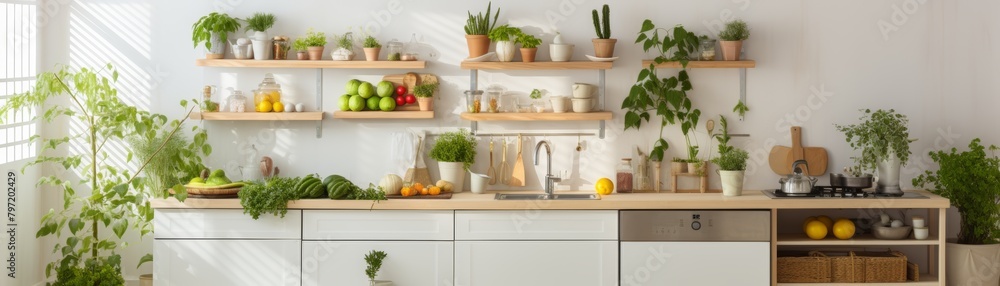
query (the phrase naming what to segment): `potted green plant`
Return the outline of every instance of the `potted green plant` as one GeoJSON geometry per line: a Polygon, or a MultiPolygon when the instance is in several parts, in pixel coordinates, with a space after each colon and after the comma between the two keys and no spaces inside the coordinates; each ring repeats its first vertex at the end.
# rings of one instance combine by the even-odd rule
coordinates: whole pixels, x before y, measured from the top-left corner
{"type": "Polygon", "coordinates": [[[382,46],[378,39],[373,36],[369,34],[365,34],[364,37],[362,46],[366,57],[366,61],[377,61],[381,50],[382,46]]]}
{"type": "Polygon", "coordinates": [[[596,57],[601,58],[610,58],[614,57],[614,50],[617,39],[611,38],[610,21],[610,12],[609,5],[605,4],[602,9],[603,22],[596,9],[592,10],[592,17],[597,37],[592,40],[594,47],[596,57]]]}
{"type": "Polygon", "coordinates": [[[489,52],[490,40],[487,36],[494,28],[500,12],[500,8],[497,9],[492,20],[489,19],[492,12],[491,7],[492,2],[489,2],[485,16],[481,12],[474,16],[469,11],[466,25],[464,26],[469,54],[469,58],[474,58],[484,55],[489,52]]]}
{"type": "Polygon", "coordinates": [[[527,33],[519,32],[515,40],[516,43],[521,45],[520,51],[522,60],[524,62],[534,62],[536,57],[537,49],[538,46],[541,45],[541,39],[527,33]]]}
{"type": "Polygon", "coordinates": [[[271,39],[268,37],[267,30],[273,26],[275,22],[275,18],[273,14],[259,12],[246,19],[247,31],[254,31],[251,41],[253,46],[254,56],[254,60],[265,60],[271,58],[270,53],[271,39]]]}
{"type": "Polygon", "coordinates": [[[750,34],[750,30],[744,20],[736,19],[725,24],[725,28],[719,33],[720,44],[722,51],[724,60],[729,61],[735,61],[740,60],[740,53],[741,55],[743,41],[747,39],[750,34]]]}
{"type": "Polygon", "coordinates": [[[433,97],[434,93],[438,86],[438,83],[430,83],[426,84],[422,84],[415,86],[413,92],[417,99],[420,111],[429,111],[433,110],[433,97]]]}
{"type": "Polygon", "coordinates": [[[748,152],[742,149],[733,147],[721,152],[720,155],[712,160],[719,168],[718,172],[721,182],[724,196],[740,196],[742,192],[747,160],[749,157],[748,152]]]}
{"type": "Polygon", "coordinates": [[[373,250],[364,256],[364,259],[367,265],[365,272],[366,276],[368,277],[370,282],[370,286],[391,286],[393,282],[382,280],[375,280],[376,277],[382,265],[383,260],[387,257],[387,253],[380,251],[373,250]]]}
{"type": "Polygon", "coordinates": [[[438,162],[441,179],[453,183],[453,192],[461,192],[463,189],[466,173],[475,160],[477,143],[474,136],[466,129],[460,129],[459,131],[447,132],[438,137],[434,145],[429,152],[429,156],[438,162]]]}
{"type": "Polygon", "coordinates": [[[300,37],[293,42],[292,47],[296,51],[296,55],[298,60],[309,60],[309,55],[307,51],[308,47],[308,42],[306,37],[300,37]]]}
{"type": "MultiPolygon", "coordinates": [[[[321,60],[323,54],[324,48],[327,43],[327,38],[324,32],[315,32],[311,27],[307,32],[306,36],[302,38],[307,48],[309,60],[321,60]]],[[[298,38],[295,43],[298,44],[298,38]]]]}
{"type": "Polygon", "coordinates": [[[228,34],[236,32],[240,29],[241,25],[238,18],[234,18],[225,13],[212,12],[208,15],[201,17],[192,27],[192,39],[196,48],[202,42],[207,51],[206,59],[221,59],[225,57],[225,53],[228,40],[228,34]]]}
{"type": "Polygon", "coordinates": [[[912,180],[913,185],[919,187],[931,187],[930,192],[949,199],[961,216],[957,240],[950,240],[946,246],[947,285],[998,285],[1000,281],[1000,262],[996,257],[1000,257],[1000,199],[1000,160],[997,156],[998,147],[993,145],[986,147],[980,144],[981,139],[975,138],[969,145],[969,150],[960,152],[954,147],[949,152],[943,151],[930,152],[930,157],[941,167],[935,172],[928,171],[912,180]]]}
{"type": "Polygon", "coordinates": [[[533,89],[529,95],[532,100],[532,108],[535,113],[541,113],[545,111],[545,101],[541,99],[543,95],[542,91],[538,89],[533,89]]]}
{"type": "Polygon", "coordinates": [[[496,43],[496,53],[500,62],[509,62],[513,61],[517,47],[514,40],[521,32],[520,28],[512,27],[508,25],[502,25],[491,30],[488,38],[496,43]]]}
{"type": "Polygon", "coordinates": [[[348,32],[340,36],[334,35],[335,42],[338,48],[331,53],[331,58],[336,61],[348,61],[353,60],[355,54],[353,50],[354,48],[353,36],[351,32],[348,32]]]}
{"type": "Polygon", "coordinates": [[[907,116],[896,113],[894,109],[886,110],[881,109],[874,111],[865,108],[860,119],[861,123],[844,126],[835,124],[836,129],[846,135],[846,140],[853,149],[862,151],[861,156],[856,158],[858,164],[867,170],[876,170],[876,193],[885,194],[903,194],[899,184],[900,170],[901,166],[906,164],[910,153],[909,143],[913,141],[909,137],[907,116]]]}

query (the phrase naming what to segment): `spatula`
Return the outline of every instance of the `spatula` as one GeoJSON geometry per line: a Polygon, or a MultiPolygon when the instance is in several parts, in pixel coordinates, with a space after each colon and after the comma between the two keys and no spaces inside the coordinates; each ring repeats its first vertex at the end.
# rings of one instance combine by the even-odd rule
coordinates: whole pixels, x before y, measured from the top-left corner
{"type": "Polygon", "coordinates": [[[517,158],[514,165],[509,186],[513,186],[522,187],[525,185],[525,174],[523,158],[522,153],[522,137],[520,133],[517,138],[517,158]]]}

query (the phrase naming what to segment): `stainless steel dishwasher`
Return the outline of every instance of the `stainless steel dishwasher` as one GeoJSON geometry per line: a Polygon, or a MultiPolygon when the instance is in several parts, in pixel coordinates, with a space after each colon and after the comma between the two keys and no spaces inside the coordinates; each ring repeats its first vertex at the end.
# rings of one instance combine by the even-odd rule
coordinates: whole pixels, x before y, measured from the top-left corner
{"type": "Polygon", "coordinates": [[[770,211],[708,211],[688,210],[640,211],[620,211],[620,286],[639,285],[717,285],[721,286],[738,285],[770,285],[770,211]]]}

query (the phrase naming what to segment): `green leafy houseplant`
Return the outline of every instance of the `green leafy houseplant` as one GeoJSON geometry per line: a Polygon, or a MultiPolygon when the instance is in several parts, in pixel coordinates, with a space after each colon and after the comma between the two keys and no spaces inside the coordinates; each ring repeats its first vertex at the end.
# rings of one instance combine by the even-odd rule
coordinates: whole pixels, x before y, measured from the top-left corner
{"type": "Polygon", "coordinates": [[[438,85],[437,83],[429,83],[427,84],[422,84],[418,85],[414,88],[413,92],[416,97],[425,98],[434,96],[434,91],[437,89],[438,85]]]}
{"type": "Polygon", "coordinates": [[[724,152],[720,152],[719,156],[711,160],[714,164],[718,165],[720,170],[725,171],[742,171],[746,170],[746,164],[749,157],[748,152],[742,149],[731,147],[724,152]]]}
{"type": "Polygon", "coordinates": [[[493,41],[511,41],[515,38],[522,33],[521,29],[516,27],[512,27],[508,25],[502,25],[495,28],[490,31],[488,37],[493,41]]]}
{"type": "Polygon", "coordinates": [[[489,2],[485,16],[481,12],[474,16],[469,11],[467,22],[464,28],[466,35],[488,35],[495,27],[500,12],[500,8],[497,9],[492,20],[489,19],[492,12],[491,6],[492,2],[489,2]]]}
{"type": "Polygon", "coordinates": [[[738,19],[725,23],[725,27],[718,35],[721,40],[726,41],[740,41],[748,39],[750,35],[750,30],[746,22],[739,19],[738,19]]]}
{"type": "Polygon", "coordinates": [[[365,272],[366,276],[374,283],[375,278],[382,265],[383,260],[388,256],[385,252],[373,250],[365,255],[364,259],[367,265],[365,272]]]}
{"type": "Polygon", "coordinates": [[[306,51],[309,45],[309,43],[306,38],[302,37],[300,37],[293,42],[293,49],[297,51],[302,52],[306,51]]]}
{"type": "MultiPolygon", "coordinates": [[[[693,107],[687,92],[693,89],[687,70],[689,55],[695,52],[699,43],[697,35],[688,31],[679,25],[669,30],[656,27],[648,18],[643,23],[636,43],[642,43],[645,52],[652,50],[659,54],[654,60],[655,63],[640,71],[637,81],[632,87],[628,96],[622,101],[622,108],[626,110],[624,123],[626,131],[631,128],[639,129],[643,121],[650,122],[651,113],[659,116],[660,130],[660,137],[655,143],[650,155],[651,160],[662,161],[664,153],[669,147],[667,141],[662,138],[664,129],[667,125],[680,124],[683,133],[689,142],[689,132],[693,131],[698,122],[701,111],[693,107]],[[676,76],[660,78],[654,65],[671,61],[679,61],[682,67],[676,76]],[[667,35],[661,37],[661,32],[667,35]]],[[[697,148],[689,148],[689,159],[696,156],[697,148]]]]}
{"type": "Polygon", "coordinates": [[[354,45],[352,38],[352,32],[348,32],[341,36],[334,36],[336,42],[338,47],[341,48],[350,50],[353,49],[354,45]]]}
{"type": "Polygon", "coordinates": [[[875,111],[864,109],[863,114],[859,119],[862,123],[847,125],[835,125],[836,129],[846,135],[846,140],[853,149],[862,151],[862,156],[854,158],[858,164],[867,170],[875,170],[879,162],[887,159],[894,154],[904,166],[911,152],[909,146],[910,140],[907,126],[908,120],[906,116],[896,113],[893,109],[887,110],[880,109],[875,111]]]}
{"type": "Polygon", "coordinates": [[[274,24],[276,20],[274,15],[269,13],[265,13],[257,12],[250,17],[246,19],[247,27],[247,31],[257,31],[262,32],[266,31],[271,28],[274,24]]]}
{"type": "Polygon", "coordinates": [[[382,46],[378,40],[374,37],[370,35],[366,35],[363,41],[363,47],[366,48],[381,48],[382,46]]]}
{"type": "MultiPolygon", "coordinates": [[[[29,162],[26,166],[49,164],[63,168],[67,174],[80,174],[77,176],[61,177],[57,175],[45,176],[38,180],[38,185],[48,185],[62,190],[63,203],[60,211],[51,209],[42,217],[36,237],[55,235],[58,239],[53,251],[61,256],[46,266],[45,275],[51,278],[53,269],[57,274],[55,285],[121,285],[121,257],[117,252],[128,244],[118,242],[129,229],[137,229],[141,238],[152,231],[153,210],[148,200],[150,195],[141,191],[142,180],[138,175],[146,170],[152,159],[135,161],[131,150],[126,154],[125,163],[138,163],[139,167],[135,173],[111,164],[108,159],[113,153],[105,143],[121,142],[136,134],[149,134],[161,127],[164,117],[140,110],[123,102],[113,86],[119,76],[110,64],[99,70],[84,68],[76,70],[63,66],[57,71],[38,74],[33,90],[13,96],[0,109],[0,118],[7,118],[11,113],[31,108],[44,108],[34,119],[45,123],[62,118],[81,124],[81,129],[61,138],[32,137],[31,140],[40,144],[42,153],[49,149],[56,150],[68,144],[81,143],[83,150],[60,156],[41,155],[29,162]],[[50,101],[65,98],[70,104],[57,104],[50,101]],[[110,229],[114,235],[99,235],[102,229],[110,229]],[[77,194],[77,190],[89,190],[89,195],[77,194]]],[[[180,130],[183,120],[172,125],[160,149],[180,130]]],[[[148,254],[140,259],[139,264],[153,260],[148,254]]]]}
{"type": "Polygon", "coordinates": [[[537,48],[541,43],[541,39],[538,38],[530,34],[519,32],[516,36],[515,42],[522,45],[522,48],[537,48]]]}
{"type": "MultiPolygon", "coordinates": [[[[143,170],[142,187],[150,197],[164,198],[170,196],[167,189],[187,183],[188,179],[199,176],[200,172],[206,168],[202,160],[211,154],[212,148],[207,142],[208,136],[207,131],[196,126],[191,129],[193,133],[192,141],[182,136],[170,136],[173,129],[182,124],[181,120],[174,120],[168,123],[166,117],[162,115],[152,115],[150,127],[141,129],[127,139],[133,153],[140,161],[149,162],[143,170]]],[[[177,198],[182,201],[187,197],[184,188],[174,188],[177,198]]]]}
{"type": "Polygon", "coordinates": [[[233,33],[239,30],[241,26],[238,18],[229,17],[229,14],[213,12],[208,15],[201,18],[192,26],[192,39],[196,48],[199,44],[203,42],[206,49],[212,50],[212,45],[211,41],[213,32],[217,34],[223,44],[228,41],[228,33],[233,33]]]}
{"type": "Polygon", "coordinates": [[[477,142],[471,133],[466,128],[461,130],[452,132],[447,132],[438,137],[437,141],[430,151],[429,155],[431,158],[440,162],[463,162],[467,171],[475,161],[477,142]]]}
{"type": "Polygon", "coordinates": [[[912,180],[913,185],[919,187],[932,186],[931,192],[949,199],[958,210],[961,216],[957,244],[996,244],[1000,238],[1000,159],[996,154],[998,147],[994,145],[985,147],[980,144],[981,140],[977,137],[969,145],[969,151],[959,152],[955,147],[948,152],[942,151],[930,152],[930,158],[941,166],[936,172],[927,171],[923,174],[912,180]],[[991,154],[986,154],[988,149],[991,154]]]}
{"type": "Polygon", "coordinates": [[[542,95],[543,96],[541,91],[538,89],[533,89],[529,95],[530,98],[536,100],[541,99],[542,95]]]}
{"type": "Polygon", "coordinates": [[[596,9],[592,10],[592,16],[597,38],[602,39],[611,39],[610,20],[610,10],[609,5],[605,4],[602,9],[603,21],[603,25],[600,17],[596,9]]]}
{"type": "Polygon", "coordinates": [[[307,32],[305,36],[302,38],[297,39],[295,45],[298,46],[299,39],[303,40],[306,47],[324,47],[327,43],[327,38],[324,32],[315,32],[311,27],[307,32]]]}

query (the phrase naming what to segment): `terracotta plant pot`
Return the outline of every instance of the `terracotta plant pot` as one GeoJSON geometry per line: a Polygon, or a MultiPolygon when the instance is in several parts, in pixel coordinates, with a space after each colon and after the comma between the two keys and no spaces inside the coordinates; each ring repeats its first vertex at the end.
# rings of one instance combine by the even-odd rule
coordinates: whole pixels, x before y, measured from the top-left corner
{"type": "Polygon", "coordinates": [[[309,58],[309,56],[307,52],[305,51],[299,51],[296,53],[298,61],[299,60],[308,60],[309,58]]]}
{"type": "Polygon", "coordinates": [[[366,57],[366,61],[378,61],[379,56],[381,48],[364,48],[364,52],[366,57]]]}
{"type": "Polygon", "coordinates": [[[478,57],[484,55],[489,52],[490,43],[490,39],[485,35],[466,35],[467,43],[469,54],[469,58],[478,57]]]}
{"type": "Polygon", "coordinates": [[[324,47],[319,46],[321,47],[307,47],[308,54],[309,56],[309,60],[321,60],[323,55],[324,47]]]}
{"type": "Polygon", "coordinates": [[[537,48],[520,48],[521,55],[523,63],[524,62],[534,62],[536,57],[537,48]]]}
{"type": "Polygon", "coordinates": [[[592,40],[594,47],[595,52],[595,56],[599,58],[610,58],[614,57],[614,53],[615,45],[618,39],[600,39],[596,38],[592,40]]]}
{"type": "Polygon", "coordinates": [[[421,111],[429,111],[433,110],[433,97],[418,97],[417,100],[420,112],[421,111]]]}
{"type": "Polygon", "coordinates": [[[723,60],[728,61],[736,61],[740,60],[740,56],[742,48],[742,41],[720,41],[719,40],[723,55],[723,60]]]}

